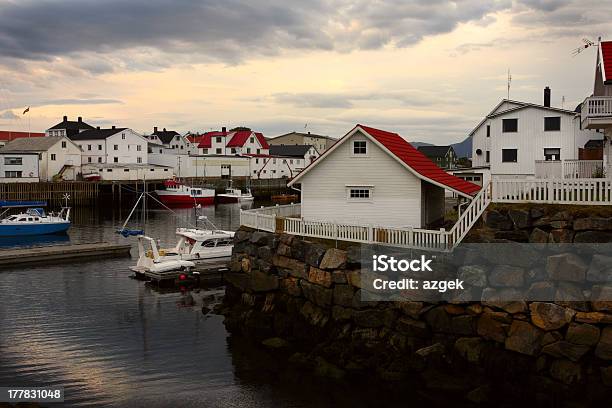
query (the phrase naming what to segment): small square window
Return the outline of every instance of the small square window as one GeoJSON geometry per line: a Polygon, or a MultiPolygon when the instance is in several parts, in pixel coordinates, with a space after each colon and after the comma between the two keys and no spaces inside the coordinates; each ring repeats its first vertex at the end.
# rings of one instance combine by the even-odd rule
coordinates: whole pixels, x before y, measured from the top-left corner
{"type": "Polygon", "coordinates": [[[561,117],[545,117],[544,120],[544,131],[560,131],[561,125],[561,117]]]}
{"type": "Polygon", "coordinates": [[[516,163],[517,161],[517,149],[502,149],[502,162],[509,163],[516,163]]]}
{"type": "Polygon", "coordinates": [[[367,142],[365,141],[354,141],[353,144],[353,154],[356,155],[363,155],[367,154],[367,142]]]}

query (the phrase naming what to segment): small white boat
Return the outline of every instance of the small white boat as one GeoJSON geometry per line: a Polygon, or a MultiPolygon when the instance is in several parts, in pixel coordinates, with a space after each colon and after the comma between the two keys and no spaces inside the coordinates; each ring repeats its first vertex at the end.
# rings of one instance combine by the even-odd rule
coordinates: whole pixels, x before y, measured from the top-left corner
{"type": "Polygon", "coordinates": [[[240,202],[253,201],[254,199],[253,194],[252,196],[251,192],[249,188],[245,194],[240,189],[232,188],[228,188],[225,193],[217,195],[218,203],[235,203],[240,202]]]}
{"type": "Polygon", "coordinates": [[[153,238],[142,235],[138,237],[139,258],[136,266],[130,268],[136,272],[164,272],[176,270],[188,270],[195,266],[197,262],[218,258],[230,257],[233,247],[232,240],[235,232],[212,229],[177,228],[176,233],[178,240],[177,244],[172,248],[166,249],[158,249],[158,244],[153,238]],[[146,244],[150,245],[150,249],[145,249],[146,244]]]}

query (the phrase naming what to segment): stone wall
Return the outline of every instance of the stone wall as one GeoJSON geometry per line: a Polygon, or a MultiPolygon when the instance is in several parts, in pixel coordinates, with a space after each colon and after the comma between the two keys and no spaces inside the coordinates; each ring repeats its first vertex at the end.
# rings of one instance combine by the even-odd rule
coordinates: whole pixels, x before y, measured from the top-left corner
{"type": "MultiPolygon", "coordinates": [[[[230,273],[225,276],[227,283],[224,310],[226,326],[231,333],[248,337],[264,346],[279,349],[279,356],[321,375],[338,379],[375,378],[383,384],[400,384],[410,381],[410,387],[433,393],[453,395],[457,402],[502,404],[511,401],[523,401],[543,405],[556,401],[560,406],[573,401],[579,404],[610,403],[607,399],[612,392],[612,305],[600,304],[596,311],[587,301],[576,310],[571,302],[523,302],[518,308],[515,302],[503,304],[472,302],[435,303],[417,302],[362,302],[360,246],[336,248],[334,243],[306,239],[289,235],[258,232],[242,228],[236,233],[230,273]]],[[[578,213],[550,214],[551,208],[494,208],[486,214],[482,227],[471,234],[471,242],[518,240],[542,242],[581,238],[583,231],[596,232],[589,237],[601,236],[612,222],[597,218],[582,219],[578,213]]]]}

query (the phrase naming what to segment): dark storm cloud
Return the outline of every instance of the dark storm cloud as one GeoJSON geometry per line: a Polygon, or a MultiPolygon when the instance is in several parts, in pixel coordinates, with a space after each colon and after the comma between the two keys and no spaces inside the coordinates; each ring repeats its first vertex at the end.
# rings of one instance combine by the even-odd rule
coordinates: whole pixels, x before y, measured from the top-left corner
{"type": "MultiPolygon", "coordinates": [[[[163,52],[157,63],[162,67],[171,64],[176,56],[235,63],[250,55],[273,55],[285,49],[315,49],[349,51],[355,49],[375,49],[391,43],[401,47],[411,45],[426,36],[449,32],[462,22],[482,20],[490,13],[510,6],[510,0],[481,1],[477,0],[450,1],[442,0],[390,0],[373,2],[368,0],[311,0],[307,1],[285,0],[250,1],[246,0],[63,0],[42,2],[29,0],[14,2],[0,1],[0,55],[4,58],[35,60],[49,60],[53,57],[86,53],[107,54],[120,59],[122,50],[150,48],[163,52]]],[[[93,60],[85,63],[81,68],[94,74],[110,72],[114,69],[107,61],[93,60]]],[[[138,68],[139,61],[131,61],[128,54],[122,59],[138,68]]]]}

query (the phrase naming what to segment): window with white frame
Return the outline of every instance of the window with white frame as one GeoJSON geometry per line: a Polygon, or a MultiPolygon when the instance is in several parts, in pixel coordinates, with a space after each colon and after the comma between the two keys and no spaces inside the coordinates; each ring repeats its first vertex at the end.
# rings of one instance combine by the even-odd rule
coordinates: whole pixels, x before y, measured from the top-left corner
{"type": "Polygon", "coordinates": [[[347,189],[347,199],[350,201],[368,201],[372,199],[373,187],[369,186],[348,186],[347,189]]]}
{"type": "Polygon", "coordinates": [[[355,140],[353,143],[353,155],[366,155],[367,153],[367,142],[364,140],[355,140]]]}

